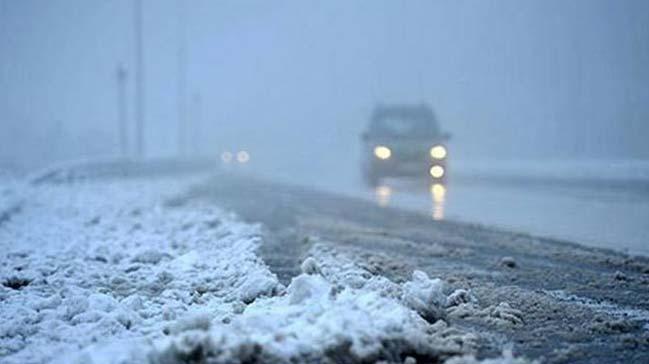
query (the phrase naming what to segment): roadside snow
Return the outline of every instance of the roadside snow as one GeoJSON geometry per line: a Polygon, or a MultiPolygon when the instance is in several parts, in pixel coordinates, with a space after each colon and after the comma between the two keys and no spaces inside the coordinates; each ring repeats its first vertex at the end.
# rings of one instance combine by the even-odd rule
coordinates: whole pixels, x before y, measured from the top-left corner
{"type": "MultiPolygon", "coordinates": [[[[5,363],[81,363],[85,364],[136,363],[166,364],[204,362],[214,363],[339,362],[440,362],[453,357],[456,363],[475,363],[474,353],[479,337],[450,326],[444,319],[455,307],[475,304],[475,298],[466,290],[449,291],[442,281],[415,270],[410,281],[399,284],[372,273],[326,243],[316,244],[302,265],[302,272],[284,288],[255,252],[261,241],[260,226],[240,222],[236,217],[210,205],[178,198],[195,179],[139,179],[32,185],[23,190],[22,208],[0,227],[0,362],[5,363]]],[[[520,363],[509,354],[485,363],[520,363]]],[[[511,315],[511,308],[498,306],[488,315],[511,315]]]]}
{"type": "Polygon", "coordinates": [[[176,206],[164,205],[165,198],[176,195],[190,184],[193,180],[176,181],[159,179],[153,181],[99,182],[52,186],[44,185],[30,188],[21,212],[5,222],[0,231],[0,247],[2,254],[0,273],[0,358],[3,363],[46,363],[58,358],[63,362],[80,349],[94,343],[104,344],[118,340],[151,340],[180,329],[175,319],[202,313],[208,315],[212,321],[225,320],[260,295],[271,294],[281,286],[254,252],[260,241],[258,226],[241,223],[230,215],[212,207],[198,205],[176,206]]]}
{"type": "MultiPolygon", "coordinates": [[[[214,322],[209,328],[195,323],[183,326],[184,332],[157,341],[146,351],[126,350],[130,353],[126,363],[148,359],[153,363],[184,363],[191,362],[230,363],[259,362],[263,363],[294,362],[370,362],[381,360],[400,363],[407,357],[428,361],[438,361],[455,356],[473,352],[477,337],[451,327],[445,322],[429,316],[429,310],[434,306],[433,312],[442,312],[447,300],[440,280],[428,278],[424,272],[415,272],[412,280],[402,285],[396,284],[383,277],[370,274],[336,251],[318,244],[302,265],[303,273],[294,278],[283,293],[270,297],[262,297],[247,306],[240,315],[225,323],[214,322]]],[[[101,352],[89,351],[82,361],[86,363],[100,363],[103,357],[101,352]]]]}

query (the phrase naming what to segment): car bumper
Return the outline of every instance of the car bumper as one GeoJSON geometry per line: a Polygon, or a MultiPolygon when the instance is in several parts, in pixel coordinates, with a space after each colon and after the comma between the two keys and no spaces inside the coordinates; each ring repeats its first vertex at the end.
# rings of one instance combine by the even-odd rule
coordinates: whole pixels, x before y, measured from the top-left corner
{"type": "Polygon", "coordinates": [[[371,167],[374,174],[378,176],[387,177],[427,177],[436,180],[445,180],[447,173],[447,169],[445,161],[418,161],[403,161],[382,160],[378,161],[373,161],[371,167]],[[434,177],[430,175],[430,170],[435,164],[443,168],[444,174],[440,177],[434,177]]]}

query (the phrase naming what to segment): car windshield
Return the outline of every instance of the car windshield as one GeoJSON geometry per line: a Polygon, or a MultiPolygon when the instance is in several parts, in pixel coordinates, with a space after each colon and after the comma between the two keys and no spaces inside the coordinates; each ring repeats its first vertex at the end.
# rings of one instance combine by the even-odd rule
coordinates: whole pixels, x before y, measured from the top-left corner
{"type": "Polygon", "coordinates": [[[371,128],[372,129],[372,133],[382,135],[401,136],[430,135],[437,134],[437,129],[435,123],[425,119],[397,118],[385,118],[381,119],[375,120],[371,128]]]}

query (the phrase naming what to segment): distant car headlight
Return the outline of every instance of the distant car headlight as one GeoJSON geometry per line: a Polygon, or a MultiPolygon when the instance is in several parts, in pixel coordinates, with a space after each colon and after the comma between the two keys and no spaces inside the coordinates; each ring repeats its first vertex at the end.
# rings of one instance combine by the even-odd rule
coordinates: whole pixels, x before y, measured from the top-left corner
{"type": "Polygon", "coordinates": [[[429,171],[430,175],[434,178],[440,178],[444,176],[445,172],[444,168],[442,166],[438,165],[433,165],[430,169],[429,171]]]}
{"type": "Polygon", "coordinates": [[[439,160],[443,160],[447,155],[447,151],[445,147],[441,145],[435,145],[437,146],[433,146],[430,150],[430,154],[432,158],[439,160]]]}
{"type": "Polygon", "coordinates": [[[249,153],[247,151],[243,150],[237,153],[237,161],[240,163],[245,163],[249,161],[250,157],[249,153]]]}
{"type": "Polygon", "coordinates": [[[374,153],[377,158],[384,160],[389,159],[391,156],[391,151],[388,147],[379,145],[374,148],[374,153]]]}
{"type": "Polygon", "coordinates": [[[229,163],[231,162],[233,157],[231,152],[226,151],[221,154],[221,160],[225,163],[229,163]]]}

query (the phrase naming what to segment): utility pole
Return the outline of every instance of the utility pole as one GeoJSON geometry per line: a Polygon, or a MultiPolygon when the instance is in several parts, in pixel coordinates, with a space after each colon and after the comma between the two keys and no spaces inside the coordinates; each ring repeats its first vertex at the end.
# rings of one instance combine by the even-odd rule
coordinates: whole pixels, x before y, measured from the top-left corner
{"type": "Polygon", "coordinates": [[[185,7],[182,0],[177,0],[178,12],[178,27],[177,70],[177,96],[178,128],[177,132],[178,144],[178,151],[180,156],[185,156],[187,152],[188,127],[186,114],[187,108],[186,88],[187,80],[186,53],[186,26],[185,7]]]}
{"type": "Polygon", "coordinates": [[[197,91],[193,96],[194,108],[195,112],[194,117],[191,124],[191,139],[192,151],[195,156],[199,155],[202,151],[203,140],[202,135],[203,103],[201,94],[197,91]]]}
{"type": "Polygon", "coordinates": [[[117,92],[118,114],[118,133],[119,137],[120,153],[122,157],[126,156],[128,152],[127,125],[127,111],[126,90],[127,72],[124,66],[120,64],[117,67],[116,75],[117,83],[117,92]]]}
{"type": "Polygon", "coordinates": [[[134,0],[135,30],[136,71],[135,74],[136,98],[135,102],[136,120],[136,156],[141,159],[144,155],[144,134],[145,112],[145,98],[143,46],[142,12],[142,0],[134,0]]]}

